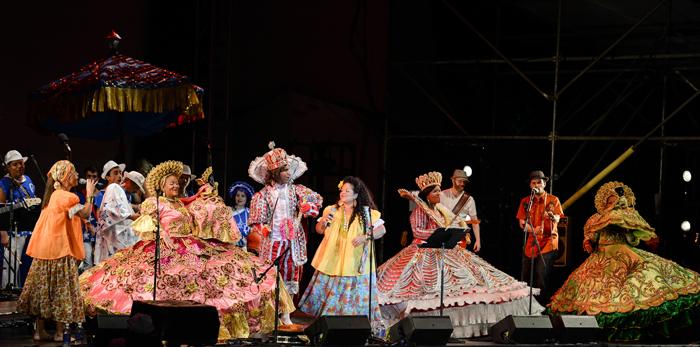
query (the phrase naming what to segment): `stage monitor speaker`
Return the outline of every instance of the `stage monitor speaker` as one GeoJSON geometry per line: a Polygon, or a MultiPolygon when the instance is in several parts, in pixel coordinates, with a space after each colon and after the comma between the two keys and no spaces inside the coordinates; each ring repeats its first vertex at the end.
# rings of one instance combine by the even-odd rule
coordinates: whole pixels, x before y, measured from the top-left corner
{"type": "Polygon", "coordinates": [[[371,334],[371,327],[367,316],[360,315],[354,316],[322,316],[315,320],[310,326],[306,328],[305,332],[311,341],[313,345],[365,345],[371,334]]]}
{"type": "Polygon", "coordinates": [[[557,226],[558,236],[559,236],[558,245],[557,256],[554,260],[553,266],[558,267],[566,267],[568,263],[569,255],[569,251],[571,241],[569,237],[568,238],[569,222],[570,222],[569,217],[566,216],[561,218],[557,226]]]}
{"type": "Polygon", "coordinates": [[[495,343],[515,343],[519,344],[536,343],[550,343],[554,341],[554,331],[549,316],[515,316],[509,315],[489,328],[489,334],[495,343]]]}
{"type": "Polygon", "coordinates": [[[115,339],[122,339],[122,344],[126,344],[129,334],[127,321],[130,317],[127,315],[98,315],[93,319],[88,319],[86,323],[86,331],[88,338],[95,347],[109,346],[115,339]]]}
{"type": "Polygon", "coordinates": [[[555,331],[555,335],[560,343],[584,343],[600,340],[602,330],[598,325],[594,316],[564,315],[556,315],[551,317],[551,321],[555,331]]]}
{"type": "Polygon", "coordinates": [[[215,345],[217,341],[220,323],[218,317],[218,313],[215,307],[198,303],[193,301],[179,300],[165,300],[163,301],[134,301],[131,311],[130,328],[135,338],[139,335],[149,341],[153,338],[172,344],[205,345],[215,345]]]}
{"type": "Polygon", "coordinates": [[[417,345],[436,345],[434,346],[446,345],[453,331],[453,326],[449,316],[409,316],[396,323],[389,329],[388,338],[390,342],[397,342],[402,340],[406,343],[417,345]]]}

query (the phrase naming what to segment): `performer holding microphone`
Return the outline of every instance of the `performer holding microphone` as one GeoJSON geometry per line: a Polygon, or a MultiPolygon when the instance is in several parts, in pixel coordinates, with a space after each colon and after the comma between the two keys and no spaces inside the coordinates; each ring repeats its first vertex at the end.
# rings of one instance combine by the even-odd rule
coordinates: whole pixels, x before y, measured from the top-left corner
{"type": "Polygon", "coordinates": [[[548,277],[557,254],[558,244],[557,224],[563,213],[559,199],[555,196],[547,193],[544,189],[549,178],[541,171],[531,171],[529,182],[531,190],[530,196],[521,199],[516,217],[519,221],[520,228],[528,233],[523,252],[521,275],[521,280],[526,281],[530,278],[531,261],[534,261],[534,278],[533,287],[540,288],[539,301],[548,301],[550,294],[548,286],[548,277]]]}
{"type": "Polygon", "coordinates": [[[312,261],[315,272],[299,304],[299,310],[317,317],[324,315],[369,315],[369,302],[371,297],[371,325],[375,333],[379,333],[385,327],[382,321],[378,301],[378,295],[376,283],[375,266],[370,260],[369,253],[374,243],[370,240],[375,240],[383,236],[386,232],[381,214],[376,208],[370,193],[363,181],[355,176],[347,176],[339,184],[339,200],[336,204],[326,207],[315,228],[317,233],[325,235],[312,261]]]}

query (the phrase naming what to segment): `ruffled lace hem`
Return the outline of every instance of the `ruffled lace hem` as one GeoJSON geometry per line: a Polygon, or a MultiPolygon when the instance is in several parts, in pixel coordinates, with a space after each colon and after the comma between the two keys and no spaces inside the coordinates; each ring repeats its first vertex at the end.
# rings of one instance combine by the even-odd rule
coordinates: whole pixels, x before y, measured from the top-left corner
{"type": "MultiPolygon", "coordinates": [[[[479,304],[498,304],[518,300],[524,297],[528,297],[530,293],[530,288],[519,282],[506,288],[500,288],[490,291],[476,289],[458,296],[446,295],[443,300],[444,307],[449,307],[479,304]]],[[[439,292],[437,295],[427,295],[409,300],[405,300],[395,297],[387,297],[380,291],[379,298],[380,305],[388,305],[404,303],[409,311],[416,310],[427,310],[438,309],[440,306],[439,292]]],[[[538,295],[540,290],[533,287],[533,295],[538,295]]]]}
{"type": "MultiPolygon", "coordinates": [[[[489,327],[509,315],[528,315],[530,302],[529,297],[523,297],[516,300],[494,304],[479,303],[455,307],[450,307],[443,309],[443,314],[450,317],[454,330],[452,336],[454,338],[467,338],[488,335],[488,331],[489,327]]],[[[406,316],[435,316],[439,315],[439,309],[427,310],[407,310],[406,304],[401,304],[387,305],[381,307],[383,317],[386,321],[388,326],[392,326],[406,316]]],[[[534,298],[532,301],[532,315],[540,315],[545,309],[534,298]]]]}

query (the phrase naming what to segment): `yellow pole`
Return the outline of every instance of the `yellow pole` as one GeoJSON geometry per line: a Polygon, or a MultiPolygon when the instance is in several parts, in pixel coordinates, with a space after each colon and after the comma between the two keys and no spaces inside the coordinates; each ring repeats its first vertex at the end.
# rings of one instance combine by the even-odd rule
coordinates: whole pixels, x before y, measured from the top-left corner
{"type": "Polygon", "coordinates": [[[618,166],[631,155],[634,151],[634,146],[631,146],[620,156],[610,164],[594,177],[573,195],[562,204],[562,209],[566,209],[568,207],[576,201],[589,190],[593,187],[602,179],[618,166]]]}

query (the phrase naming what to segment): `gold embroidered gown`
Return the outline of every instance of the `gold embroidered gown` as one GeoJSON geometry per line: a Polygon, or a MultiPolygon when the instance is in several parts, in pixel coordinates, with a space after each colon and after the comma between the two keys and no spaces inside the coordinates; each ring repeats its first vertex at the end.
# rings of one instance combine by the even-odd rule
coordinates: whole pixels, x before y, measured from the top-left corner
{"type": "Polygon", "coordinates": [[[671,337],[674,330],[689,326],[700,317],[700,275],[673,262],[636,247],[640,241],[646,241],[657,237],[653,230],[634,208],[634,196],[628,187],[618,182],[610,182],[603,186],[596,197],[599,212],[590,217],[584,228],[584,243],[592,246],[592,254],[569,277],[562,287],[554,294],[548,307],[551,313],[595,315],[599,325],[603,328],[609,340],[645,340],[671,337]],[[621,194],[614,193],[616,187],[621,194]]]}

